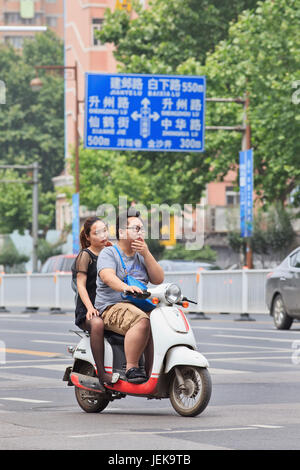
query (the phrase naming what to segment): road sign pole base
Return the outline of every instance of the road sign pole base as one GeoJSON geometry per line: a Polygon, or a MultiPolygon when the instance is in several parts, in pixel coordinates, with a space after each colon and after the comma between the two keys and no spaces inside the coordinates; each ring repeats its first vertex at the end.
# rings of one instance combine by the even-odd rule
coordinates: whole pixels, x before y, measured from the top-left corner
{"type": "Polygon", "coordinates": [[[193,319],[210,320],[210,318],[206,316],[204,312],[189,312],[189,314],[193,314],[193,319]]]}
{"type": "Polygon", "coordinates": [[[257,321],[247,313],[242,313],[244,314],[240,314],[240,317],[234,320],[237,321],[257,321]]]}

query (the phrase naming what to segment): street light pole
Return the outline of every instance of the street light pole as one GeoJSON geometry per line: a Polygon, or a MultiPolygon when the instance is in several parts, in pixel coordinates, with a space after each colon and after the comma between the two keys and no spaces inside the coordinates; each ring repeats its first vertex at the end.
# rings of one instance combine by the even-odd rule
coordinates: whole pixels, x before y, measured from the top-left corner
{"type": "Polygon", "coordinates": [[[33,272],[38,272],[38,258],[37,254],[38,242],[38,172],[39,166],[37,162],[34,162],[32,166],[33,170],[33,174],[32,183],[33,187],[32,200],[32,212],[33,216],[32,225],[32,234],[33,246],[32,259],[33,269],[32,267],[33,272]]]}

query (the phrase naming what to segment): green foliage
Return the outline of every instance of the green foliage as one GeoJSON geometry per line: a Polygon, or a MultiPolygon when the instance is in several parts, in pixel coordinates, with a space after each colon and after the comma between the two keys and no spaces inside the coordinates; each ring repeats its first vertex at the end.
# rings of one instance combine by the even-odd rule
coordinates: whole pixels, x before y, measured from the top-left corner
{"type": "Polygon", "coordinates": [[[59,255],[62,253],[62,248],[60,242],[55,244],[50,243],[44,239],[40,239],[38,243],[38,247],[37,254],[38,258],[41,262],[43,264],[48,258],[52,256],[59,255]]]}
{"type": "Polygon", "coordinates": [[[197,261],[214,262],[216,259],[216,252],[207,245],[206,245],[200,250],[186,250],[182,244],[178,244],[172,249],[166,249],[163,254],[164,259],[168,259],[173,260],[178,259],[192,261],[197,261]]]}
{"type": "MultiPolygon", "coordinates": [[[[30,83],[35,75],[34,65],[63,65],[63,43],[50,31],[35,36],[34,40],[26,41],[22,54],[7,45],[0,45],[0,79],[6,84],[6,104],[0,106],[0,164],[21,165],[28,165],[33,162],[38,161],[40,165],[40,208],[46,208],[45,212],[40,213],[40,227],[44,230],[54,222],[55,198],[49,194],[53,192],[52,178],[60,173],[64,167],[64,89],[62,77],[55,73],[38,72],[44,84],[40,92],[33,92],[30,87],[30,83]]],[[[0,212],[1,216],[0,229],[3,233],[16,229],[22,232],[27,228],[31,228],[31,200],[32,186],[19,184],[4,184],[0,183],[0,212]]],[[[21,178],[25,177],[20,174],[16,176],[21,178]]]]}
{"type": "Polygon", "coordinates": [[[35,75],[34,65],[48,64],[57,65],[62,65],[63,53],[63,43],[50,32],[35,36],[35,40],[25,42],[23,56],[12,48],[5,45],[0,45],[0,76],[6,85],[6,104],[0,107],[0,162],[7,164],[28,164],[36,161],[40,162],[42,187],[44,191],[53,190],[52,177],[57,176],[62,170],[64,166],[64,92],[63,79],[59,75],[39,71],[39,75],[42,79],[43,86],[40,92],[31,91],[30,84],[35,75]]]}
{"type": "MultiPolygon", "coordinates": [[[[101,31],[97,33],[102,42],[113,42],[116,47],[115,56],[118,61],[120,71],[130,73],[167,73],[192,75],[203,73],[201,66],[205,61],[206,54],[214,49],[216,44],[227,36],[230,21],[235,20],[243,9],[254,7],[258,1],[228,0],[223,1],[215,0],[153,0],[148,10],[139,10],[139,16],[132,21],[125,11],[106,11],[105,22],[101,31]]],[[[186,204],[197,204],[208,182],[215,178],[216,174],[211,170],[212,162],[215,157],[215,145],[212,150],[208,140],[207,150],[204,154],[196,153],[157,152],[121,153],[127,165],[137,171],[140,177],[146,179],[151,195],[147,202],[158,202],[186,204]]],[[[109,159],[116,158],[116,152],[107,154],[109,159]]]]}
{"type": "Polygon", "coordinates": [[[32,192],[31,185],[21,183],[27,179],[26,175],[21,178],[17,172],[9,170],[6,171],[0,170],[0,180],[19,180],[20,183],[0,183],[0,233],[5,234],[11,233],[14,229],[18,229],[22,234],[28,226],[28,222],[31,220],[32,192]]]}
{"type": "Polygon", "coordinates": [[[230,0],[179,0],[152,0],[149,9],[140,10],[137,18],[130,21],[129,17],[125,11],[106,11],[105,22],[104,26],[98,34],[102,42],[113,42],[117,48],[115,53],[116,59],[124,65],[127,72],[162,73],[175,72],[178,65],[190,58],[196,58],[200,63],[204,63],[206,53],[212,50],[218,42],[226,37],[230,21],[236,19],[239,13],[245,9],[254,7],[258,1],[230,0]]]}
{"type": "MultiPolygon", "coordinates": [[[[298,137],[300,129],[299,107],[292,103],[292,83],[300,77],[300,57],[298,52],[300,47],[300,0],[282,0],[278,2],[267,0],[259,3],[255,12],[246,11],[239,17],[239,21],[230,27],[228,39],[220,43],[212,54],[208,54],[206,63],[202,70],[208,77],[208,92],[210,96],[215,95],[226,97],[244,96],[247,90],[250,99],[249,118],[251,129],[251,144],[254,149],[255,183],[255,191],[265,204],[271,204],[275,200],[285,201],[287,197],[300,183],[300,170],[299,165],[300,143],[298,137]]],[[[238,164],[238,140],[220,133],[212,142],[211,149],[215,152],[219,151],[218,159],[212,162],[213,172],[219,173],[238,164]]],[[[216,126],[223,118],[223,122],[234,120],[241,123],[241,113],[236,105],[232,105],[226,114],[221,115],[222,108],[213,116],[208,114],[208,119],[213,119],[216,126]]]]}
{"type": "MultiPolygon", "coordinates": [[[[248,239],[253,253],[261,255],[262,259],[268,255],[276,261],[280,261],[290,250],[295,239],[295,232],[291,222],[292,216],[284,207],[279,204],[277,204],[272,207],[270,207],[268,212],[260,211],[254,216],[253,232],[252,236],[248,239]]],[[[228,240],[229,244],[234,251],[237,252],[245,251],[246,239],[241,237],[238,232],[230,232],[228,235],[228,240]]]]}
{"type": "Polygon", "coordinates": [[[6,237],[2,237],[1,242],[2,247],[0,253],[0,263],[4,268],[4,272],[10,272],[16,270],[20,271],[20,265],[29,261],[29,257],[23,254],[18,253],[18,251],[10,238],[6,237]]]}

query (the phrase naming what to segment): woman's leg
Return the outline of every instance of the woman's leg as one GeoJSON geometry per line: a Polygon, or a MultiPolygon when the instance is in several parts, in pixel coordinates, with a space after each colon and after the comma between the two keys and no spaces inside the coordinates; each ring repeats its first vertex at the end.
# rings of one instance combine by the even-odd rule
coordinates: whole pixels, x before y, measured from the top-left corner
{"type": "Polygon", "coordinates": [[[97,374],[100,382],[104,382],[109,383],[112,377],[110,374],[105,373],[104,364],[104,325],[103,320],[99,317],[94,316],[91,320],[85,320],[82,326],[90,333],[90,341],[92,353],[96,364],[97,370],[97,374]]]}

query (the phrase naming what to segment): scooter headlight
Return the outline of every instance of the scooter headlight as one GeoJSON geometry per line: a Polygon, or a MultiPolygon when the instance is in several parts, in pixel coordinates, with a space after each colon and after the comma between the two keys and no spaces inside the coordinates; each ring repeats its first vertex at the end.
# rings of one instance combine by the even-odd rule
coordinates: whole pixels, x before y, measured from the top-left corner
{"type": "Polygon", "coordinates": [[[170,284],[167,288],[165,292],[165,297],[166,301],[172,304],[176,303],[177,302],[181,299],[182,293],[181,295],[181,290],[179,286],[175,284],[170,284]]]}

